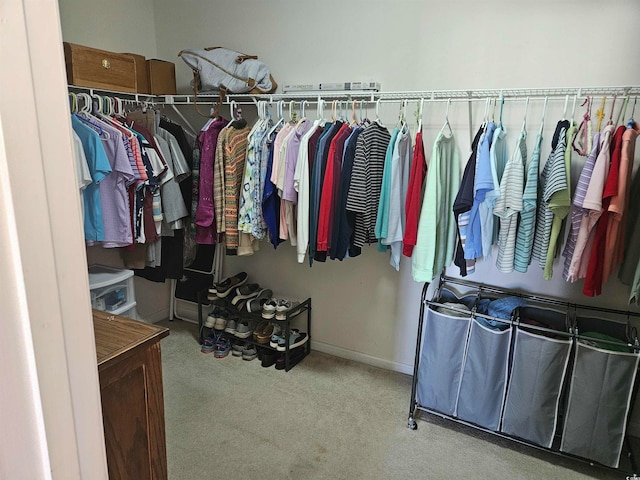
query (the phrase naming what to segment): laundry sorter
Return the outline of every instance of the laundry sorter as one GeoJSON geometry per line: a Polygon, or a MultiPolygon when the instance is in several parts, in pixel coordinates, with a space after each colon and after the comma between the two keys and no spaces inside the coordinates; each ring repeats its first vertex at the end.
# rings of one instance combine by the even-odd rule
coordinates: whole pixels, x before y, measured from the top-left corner
{"type": "Polygon", "coordinates": [[[635,399],[640,346],[630,318],[640,318],[638,313],[574,304],[547,297],[526,294],[441,275],[432,300],[426,298],[429,284],[425,284],[422,293],[408,426],[416,430],[415,411],[424,411],[539,448],[613,468],[619,468],[622,451],[629,457],[629,469],[638,471],[627,441],[626,428],[635,399]],[[461,295],[454,290],[455,285],[465,291],[461,295]]]}

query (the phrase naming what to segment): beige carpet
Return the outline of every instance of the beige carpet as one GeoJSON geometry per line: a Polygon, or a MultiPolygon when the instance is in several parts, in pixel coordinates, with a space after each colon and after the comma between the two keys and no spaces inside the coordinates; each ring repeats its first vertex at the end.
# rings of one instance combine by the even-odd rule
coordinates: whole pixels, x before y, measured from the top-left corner
{"type": "Polygon", "coordinates": [[[625,479],[624,474],[543,452],[426,414],[418,422],[418,431],[411,431],[406,426],[412,379],[408,376],[314,352],[288,373],[262,367],[257,359],[249,362],[230,356],[221,360],[201,353],[197,340],[197,325],[180,321],[160,323],[171,329],[171,335],[162,341],[162,347],[169,476],[171,480],[224,479],[304,480],[329,479],[392,480],[472,478],[487,479],[625,479]]]}

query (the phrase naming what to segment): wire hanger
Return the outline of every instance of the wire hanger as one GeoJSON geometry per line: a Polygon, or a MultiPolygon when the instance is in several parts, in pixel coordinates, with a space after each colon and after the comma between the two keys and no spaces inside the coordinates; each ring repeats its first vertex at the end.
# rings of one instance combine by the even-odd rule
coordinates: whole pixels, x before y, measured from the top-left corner
{"type": "Polygon", "coordinates": [[[548,103],[548,97],[545,96],[543,110],[541,120],[541,124],[539,130],[539,135],[542,135],[544,126],[545,118],[546,111],[548,103]]]}
{"type": "Polygon", "coordinates": [[[616,101],[617,97],[617,94],[614,94],[610,114],[609,121],[608,119],[607,125],[613,125],[613,121],[612,119],[616,101]]]}
{"type": "Polygon", "coordinates": [[[526,98],[524,113],[522,127],[522,129],[520,130],[525,131],[526,129],[526,122],[528,109],[529,101],[529,97],[526,98]]]}

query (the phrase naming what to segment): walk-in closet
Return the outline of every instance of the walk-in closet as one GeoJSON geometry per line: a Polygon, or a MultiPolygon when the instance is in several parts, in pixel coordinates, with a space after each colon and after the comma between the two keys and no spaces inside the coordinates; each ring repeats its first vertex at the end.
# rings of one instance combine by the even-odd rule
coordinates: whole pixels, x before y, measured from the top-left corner
{"type": "Polygon", "coordinates": [[[639,152],[635,146],[640,128],[639,6],[635,0],[549,2],[490,0],[486,2],[396,1],[311,2],[242,0],[10,1],[0,5],[0,270],[0,302],[3,320],[0,419],[6,444],[0,451],[1,479],[187,479],[241,477],[309,479],[518,478],[633,478],[640,473],[640,410],[638,392],[640,267],[639,152]],[[219,80],[199,64],[216,46],[234,53],[238,69],[221,93],[206,87],[219,80]],[[234,91],[241,69],[255,61],[263,62],[254,90],[234,91]],[[87,71],[75,68],[89,57],[98,62],[87,71]]]}

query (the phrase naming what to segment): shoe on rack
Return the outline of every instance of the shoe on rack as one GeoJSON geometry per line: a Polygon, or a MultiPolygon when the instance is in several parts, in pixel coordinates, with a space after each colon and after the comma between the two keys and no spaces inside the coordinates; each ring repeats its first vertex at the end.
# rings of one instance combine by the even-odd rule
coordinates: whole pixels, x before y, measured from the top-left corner
{"type": "Polygon", "coordinates": [[[253,331],[252,337],[253,336],[253,341],[257,341],[258,337],[258,335],[262,333],[264,329],[268,327],[269,323],[265,320],[259,322],[253,331]]]}
{"type": "MultiPolygon", "coordinates": [[[[304,344],[308,341],[308,336],[307,334],[296,329],[291,329],[291,330],[288,342],[289,348],[290,350],[304,344]]],[[[282,336],[278,341],[277,350],[282,352],[286,350],[287,343],[282,336]]]]}
{"type": "Polygon", "coordinates": [[[286,299],[282,299],[277,303],[275,315],[276,320],[286,320],[288,312],[298,306],[301,302],[286,299]]]}
{"type": "Polygon", "coordinates": [[[224,330],[225,332],[230,334],[235,335],[236,331],[237,323],[239,319],[237,316],[232,314],[227,322],[227,323],[224,330]]]}
{"type": "Polygon", "coordinates": [[[247,320],[242,320],[238,323],[237,323],[235,336],[239,338],[245,339],[250,337],[253,331],[247,320]]]}
{"type": "Polygon", "coordinates": [[[273,366],[281,355],[281,354],[277,352],[272,350],[269,350],[264,352],[261,361],[261,366],[267,368],[273,366]]]}
{"type": "Polygon", "coordinates": [[[281,331],[281,326],[272,324],[268,324],[265,328],[256,334],[254,338],[260,344],[268,344],[272,335],[276,334],[277,336],[281,331]]]}
{"type": "Polygon", "coordinates": [[[216,296],[220,298],[225,298],[230,294],[235,291],[236,288],[247,282],[248,276],[246,272],[241,272],[225,279],[221,282],[215,285],[214,286],[216,296]]]}
{"type": "MultiPolygon", "coordinates": [[[[289,366],[292,367],[299,363],[305,356],[305,347],[299,347],[289,351],[289,366]]],[[[278,356],[274,367],[278,370],[284,370],[286,367],[286,359],[284,353],[278,356]]]]}
{"type": "Polygon", "coordinates": [[[245,300],[253,298],[258,295],[261,290],[259,284],[255,283],[248,283],[235,288],[235,295],[231,301],[232,305],[237,305],[241,300],[245,300]]]}
{"type": "Polygon", "coordinates": [[[255,297],[247,301],[246,306],[247,311],[252,313],[261,312],[266,302],[271,298],[273,293],[271,289],[261,289],[255,297]]]}
{"type": "Polygon", "coordinates": [[[242,359],[245,360],[249,361],[254,360],[259,355],[255,346],[250,344],[247,344],[243,350],[242,353],[242,359]]]}
{"type": "Polygon", "coordinates": [[[215,318],[215,322],[213,328],[216,330],[225,330],[230,315],[228,310],[224,308],[218,308],[218,314],[215,318]]]}
{"type": "Polygon", "coordinates": [[[213,337],[209,336],[205,338],[204,337],[203,342],[201,348],[201,352],[207,354],[213,353],[214,351],[215,344],[215,340],[213,337]]]}
{"type": "Polygon", "coordinates": [[[282,330],[276,332],[275,328],[274,327],[274,332],[271,336],[269,342],[270,347],[278,349],[277,348],[280,340],[283,340],[284,331],[283,333],[282,330]]]}
{"type": "Polygon", "coordinates": [[[217,358],[222,358],[227,357],[231,349],[231,344],[229,340],[223,337],[216,342],[214,349],[214,356],[217,358]]]}
{"type": "Polygon", "coordinates": [[[219,308],[218,307],[214,307],[214,308],[208,315],[204,322],[204,326],[208,328],[213,328],[215,323],[218,316],[218,312],[219,308]]]}
{"type": "Polygon", "coordinates": [[[279,300],[274,298],[270,298],[263,304],[262,311],[262,318],[269,319],[274,318],[276,310],[279,300]]]}
{"type": "Polygon", "coordinates": [[[232,350],[231,352],[233,356],[242,356],[243,351],[246,345],[246,343],[242,341],[235,341],[232,346],[232,350]]]}

